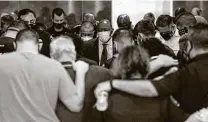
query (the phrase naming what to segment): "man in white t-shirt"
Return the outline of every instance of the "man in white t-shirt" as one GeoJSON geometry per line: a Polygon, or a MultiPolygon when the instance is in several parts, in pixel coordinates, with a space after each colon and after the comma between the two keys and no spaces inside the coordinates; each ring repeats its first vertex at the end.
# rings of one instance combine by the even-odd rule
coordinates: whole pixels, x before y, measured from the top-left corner
{"type": "Polygon", "coordinates": [[[17,34],[16,41],[17,47],[16,52],[5,54],[0,57],[0,75],[1,79],[0,86],[0,122],[59,122],[59,121],[55,113],[55,109],[58,98],[63,102],[68,109],[74,112],[78,112],[82,109],[84,96],[85,92],[85,87],[84,82],[85,74],[90,66],[82,62],[78,62],[75,66],[76,71],[83,76],[77,78],[74,85],[73,81],[69,76],[66,71],[60,63],[54,60],[48,58],[42,55],[38,54],[40,48],[39,43],[39,38],[37,33],[33,30],[27,29],[21,31],[17,34]]]}

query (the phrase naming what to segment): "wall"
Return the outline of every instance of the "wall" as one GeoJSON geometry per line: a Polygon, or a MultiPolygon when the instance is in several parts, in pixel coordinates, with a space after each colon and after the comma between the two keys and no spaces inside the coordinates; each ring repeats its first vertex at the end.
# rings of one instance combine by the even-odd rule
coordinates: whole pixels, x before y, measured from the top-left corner
{"type": "Polygon", "coordinates": [[[113,0],[112,3],[112,19],[114,28],[117,28],[117,22],[116,24],[117,17],[121,14],[128,14],[130,17],[132,21],[133,25],[135,25],[139,20],[143,19],[144,14],[149,13],[147,12],[151,12],[155,15],[156,19],[159,15],[164,14],[171,14],[172,9],[171,5],[171,1],[161,0],[113,0]]]}

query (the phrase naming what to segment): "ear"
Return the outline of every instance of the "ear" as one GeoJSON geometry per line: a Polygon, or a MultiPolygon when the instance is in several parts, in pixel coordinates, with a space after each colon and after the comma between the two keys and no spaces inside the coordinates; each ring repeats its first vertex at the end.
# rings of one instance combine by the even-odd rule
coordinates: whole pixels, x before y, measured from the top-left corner
{"type": "Polygon", "coordinates": [[[16,50],[17,48],[16,42],[13,42],[14,49],[16,50]]]}
{"type": "Polygon", "coordinates": [[[38,48],[39,51],[42,49],[43,43],[42,39],[39,39],[38,48]]]}

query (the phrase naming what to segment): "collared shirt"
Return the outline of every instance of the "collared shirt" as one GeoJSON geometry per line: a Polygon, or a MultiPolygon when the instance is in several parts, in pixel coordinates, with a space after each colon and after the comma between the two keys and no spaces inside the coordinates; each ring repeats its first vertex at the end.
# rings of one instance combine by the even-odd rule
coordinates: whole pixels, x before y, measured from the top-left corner
{"type": "MultiPolygon", "coordinates": [[[[106,45],[107,51],[107,60],[113,57],[113,43],[111,38],[110,41],[107,42],[107,47],[106,45]]],[[[99,40],[98,39],[99,53],[99,64],[100,64],[102,52],[103,50],[103,43],[99,40]]]]}
{"type": "Polygon", "coordinates": [[[155,36],[156,38],[160,39],[162,43],[167,44],[165,45],[169,46],[174,52],[176,56],[179,50],[179,41],[180,37],[178,33],[178,29],[177,28],[172,38],[168,40],[164,40],[162,36],[160,34],[158,30],[155,36]]]}
{"type": "Polygon", "coordinates": [[[75,87],[72,81],[66,71],[60,63],[56,61],[41,55],[28,52],[13,52],[15,53],[10,53],[0,56],[0,75],[1,79],[0,84],[0,122],[59,122],[59,121],[55,113],[55,109],[58,97],[59,97],[62,102],[68,105],[73,94],[75,94],[75,87]]]}
{"type": "Polygon", "coordinates": [[[208,54],[202,54],[204,55],[199,55],[189,61],[189,63],[184,65],[182,68],[175,73],[167,76],[163,79],[160,81],[152,81],[153,84],[157,90],[160,96],[173,95],[178,102],[180,103],[180,107],[187,113],[191,114],[204,107],[208,107],[208,81],[207,83],[208,75],[208,54]]]}

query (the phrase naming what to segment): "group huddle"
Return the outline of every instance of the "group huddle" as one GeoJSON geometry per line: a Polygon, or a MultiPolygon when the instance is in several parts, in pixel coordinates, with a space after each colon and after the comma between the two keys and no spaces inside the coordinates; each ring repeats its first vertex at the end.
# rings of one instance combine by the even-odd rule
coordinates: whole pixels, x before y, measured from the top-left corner
{"type": "Polygon", "coordinates": [[[29,9],[23,9],[19,11],[15,17],[5,13],[1,15],[0,58],[0,122],[109,122],[208,122],[208,46],[208,25],[207,20],[203,17],[202,10],[195,8],[190,12],[183,8],[176,8],[174,17],[166,14],[161,14],[157,19],[151,12],[144,15],[144,18],[133,25],[130,18],[126,13],[118,16],[117,21],[118,29],[114,29],[110,20],[104,18],[98,21],[94,15],[90,13],[84,13],[82,22],[74,27],[70,28],[65,20],[66,14],[62,8],[55,8],[52,12],[52,26],[48,27],[37,20],[35,12],[29,9]]]}

